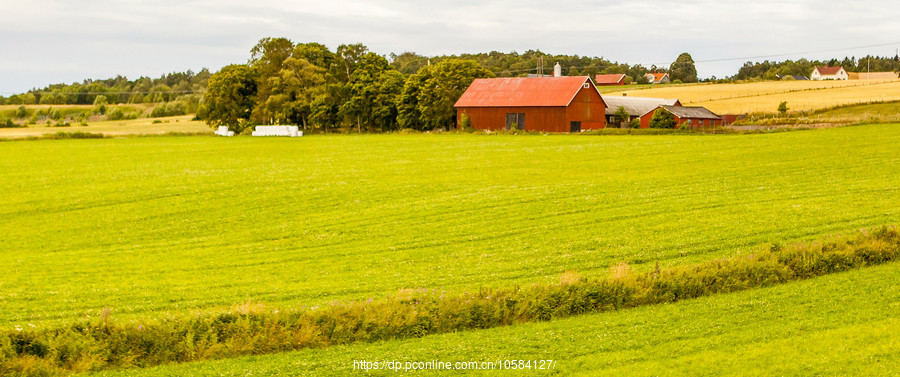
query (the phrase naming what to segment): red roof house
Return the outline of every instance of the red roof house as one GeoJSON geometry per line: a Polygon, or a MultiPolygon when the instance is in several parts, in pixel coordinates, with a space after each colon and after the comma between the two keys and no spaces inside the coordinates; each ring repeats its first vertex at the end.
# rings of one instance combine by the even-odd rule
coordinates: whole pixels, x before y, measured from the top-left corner
{"type": "Polygon", "coordinates": [[[849,76],[847,72],[841,67],[815,67],[813,71],[810,76],[810,80],[848,80],[849,76]]]}
{"type": "Polygon", "coordinates": [[[590,78],[586,76],[574,77],[510,78],[476,79],[455,104],[458,121],[464,115],[468,117],[472,127],[484,130],[518,129],[551,132],[578,132],[584,130],[600,129],[606,127],[605,112],[606,105],[590,78]]]}
{"type": "Polygon", "coordinates": [[[625,85],[625,74],[599,74],[595,76],[595,81],[597,86],[604,86],[625,85]]]}
{"type": "Polygon", "coordinates": [[[670,81],[669,75],[666,73],[649,73],[644,76],[647,78],[648,82],[652,84],[669,83],[670,81]]]}

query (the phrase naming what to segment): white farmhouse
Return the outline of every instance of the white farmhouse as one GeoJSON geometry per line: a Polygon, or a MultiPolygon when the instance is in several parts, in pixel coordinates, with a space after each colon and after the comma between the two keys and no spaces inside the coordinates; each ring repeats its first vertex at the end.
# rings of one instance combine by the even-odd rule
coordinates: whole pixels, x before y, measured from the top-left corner
{"type": "Polygon", "coordinates": [[[847,72],[841,67],[815,67],[813,71],[810,76],[810,80],[848,80],[849,76],[847,72]]]}

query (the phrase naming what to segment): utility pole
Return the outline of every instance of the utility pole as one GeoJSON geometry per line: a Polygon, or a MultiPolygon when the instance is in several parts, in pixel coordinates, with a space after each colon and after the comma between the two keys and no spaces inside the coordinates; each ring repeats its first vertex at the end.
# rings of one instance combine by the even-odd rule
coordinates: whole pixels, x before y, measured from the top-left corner
{"type": "Polygon", "coordinates": [[[543,77],[544,67],[543,56],[539,56],[538,58],[537,65],[537,69],[538,77],[543,77]]]}

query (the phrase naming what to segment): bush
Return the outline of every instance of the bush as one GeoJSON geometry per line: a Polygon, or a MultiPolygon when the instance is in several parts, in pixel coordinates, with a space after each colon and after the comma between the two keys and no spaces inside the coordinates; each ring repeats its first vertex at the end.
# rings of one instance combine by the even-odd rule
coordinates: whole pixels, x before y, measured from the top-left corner
{"type": "Polygon", "coordinates": [[[111,121],[120,120],[124,118],[125,116],[124,112],[120,109],[121,108],[116,107],[108,113],[107,118],[107,119],[111,121]]]}
{"type": "Polygon", "coordinates": [[[613,122],[608,125],[608,127],[617,128],[621,128],[622,124],[628,122],[630,115],[627,110],[624,106],[619,106],[616,110],[613,117],[613,122]]]}
{"type": "Polygon", "coordinates": [[[15,123],[10,119],[0,119],[0,128],[13,128],[24,127],[15,123]]]}
{"type": "Polygon", "coordinates": [[[104,115],[106,114],[108,102],[107,97],[103,95],[98,95],[95,99],[93,104],[95,109],[93,110],[95,114],[104,115]]]}
{"type": "Polygon", "coordinates": [[[471,120],[469,116],[465,112],[461,114],[460,118],[459,125],[461,129],[468,129],[473,128],[471,120]]]}
{"type": "Polygon", "coordinates": [[[632,128],[640,128],[640,118],[632,120],[629,123],[629,127],[632,128]]]}
{"type": "Polygon", "coordinates": [[[781,101],[777,108],[778,113],[782,116],[785,116],[786,114],[789,109],[786,101],[781,101]]]}
{"type": "Polygon", "coordinates": [[[78,131],[69,133],[60,131],[55,134],[47,136],[47,138],[56,139],[98,139],[106,137],[103,134],[78,131]]]}
{"type": "Polygon", "coordinates": [[[650,128],[674,129],[676,125],[676,121],[674,115],[668,111],[661,109],[657,109],[652,116],[649,125],[650,128]]]}

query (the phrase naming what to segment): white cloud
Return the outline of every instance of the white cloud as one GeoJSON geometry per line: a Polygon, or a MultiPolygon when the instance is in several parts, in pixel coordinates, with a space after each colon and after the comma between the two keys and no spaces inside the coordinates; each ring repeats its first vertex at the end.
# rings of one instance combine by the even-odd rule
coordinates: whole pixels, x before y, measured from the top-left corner
{"type": "MultiPolygon", "coordinates": [[[[697,60],[776,54],[883,43],[900,34],[900,23],[894,22],[892,12],[877,11],[895,7],[893,2],[881,0],[857,4],[830,0],[808,1],[620,1],[490,1],[464,0],[456,2],[424,0],[412,2],[395,0],[293,1],[286,0],[260,1],[70,1],[52,0],[20,1],[0,0],[0,92],[18,92],[52,83],[125,75],[133,77],[208,67],[215,70],[224,65],[246,61],[256,40],[268,36],[284,36],[296,41],[318,41],[333,48],[342,43],[362,42],[378,53],[411,51],[428,55],[475,52],[539,49],[551,53],[602,56],[610,60],[634,64],[666,64],[686,50],[697,60]]],[[[701,76],[727,76],[735,73],[743,61],[697,64],[701,76]]],[[[816,58],[850,55],[893,54],[895,45],[881,48],[825,53],[809,57],[816,58]]]]}

